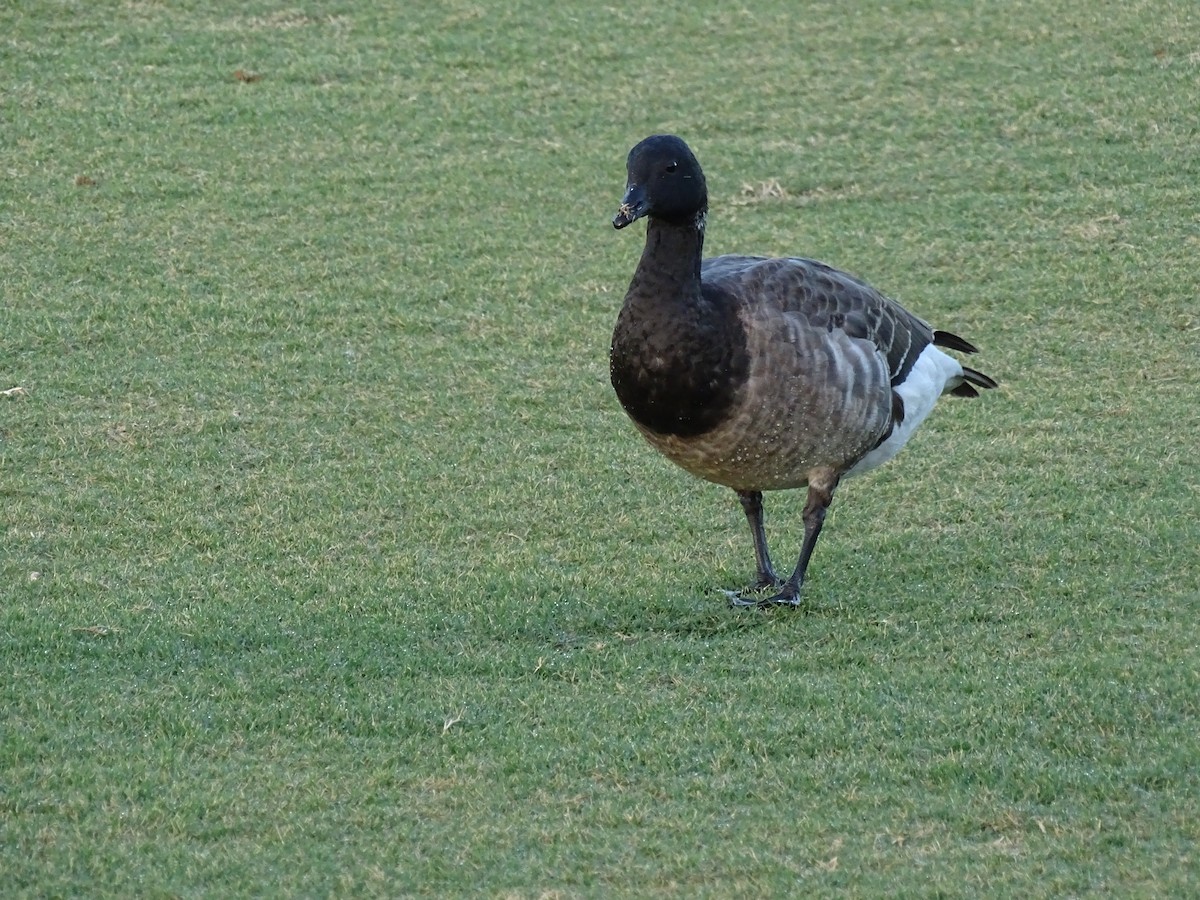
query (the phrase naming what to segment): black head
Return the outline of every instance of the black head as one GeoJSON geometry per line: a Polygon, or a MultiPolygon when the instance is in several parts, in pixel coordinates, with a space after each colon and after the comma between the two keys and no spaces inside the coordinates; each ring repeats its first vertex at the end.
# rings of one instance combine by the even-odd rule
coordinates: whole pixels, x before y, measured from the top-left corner
{"type": "Polygon", "coordinates": [[[673,135],[655,135],[645,139],[632,148],[627,159],[627,186],[623,201],[613,220],[614,227],[620,229],[646,215],[674,223],[692,222],[707,209],[707,194],[704,175],[693,153],[682,139],[673,135]]]}

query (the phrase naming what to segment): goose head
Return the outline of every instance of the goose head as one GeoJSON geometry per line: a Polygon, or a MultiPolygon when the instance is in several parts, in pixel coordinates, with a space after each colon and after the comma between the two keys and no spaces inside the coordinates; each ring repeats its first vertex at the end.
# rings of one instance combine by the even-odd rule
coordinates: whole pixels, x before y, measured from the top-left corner
{"type": "Polygon", "coordinates": [[[707,206],[707,193],[704,175],[693,153],[682,139],[673,135],[653,135],[640,142],[630,150],[627,160],[627,183],[623,200],[612,221],[615,228],[620,229],[647,215],[673,224],[687,224],[695,222],[705,213],[707,206]]]}

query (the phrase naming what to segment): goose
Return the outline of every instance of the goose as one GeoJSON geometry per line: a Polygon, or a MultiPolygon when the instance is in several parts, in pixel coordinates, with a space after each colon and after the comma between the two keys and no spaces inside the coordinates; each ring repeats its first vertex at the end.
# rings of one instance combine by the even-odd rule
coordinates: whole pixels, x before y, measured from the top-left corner
{"type": "Polygon", "coordinates": [[[970,354],[978,349],[960,336],[936,329],[857,277],[813,259],[731,255],[702,259],[708,200],[704,174],[690,147],[677,135],[660,134],[643,139],[628,153],[626,190],[612,225],[618,230],[646,217],[646,241],[616,322],[610,352],[610,378],[621,406],[647,441],[669,460],[694,476],[735,490],[751,530],[756,566],[755,579],[744,591],[725,591],[732,605],[763,608],[799,606],[808,565],[838,482],[880,466],[899,453],[943,393],[970,398],[998,383],[939,348],[970,354]],[[778,576],[770,558],[764,525],[763,492],[807,487],[802,516],[804,532],[798,561],[786,581],[778,576]]]}

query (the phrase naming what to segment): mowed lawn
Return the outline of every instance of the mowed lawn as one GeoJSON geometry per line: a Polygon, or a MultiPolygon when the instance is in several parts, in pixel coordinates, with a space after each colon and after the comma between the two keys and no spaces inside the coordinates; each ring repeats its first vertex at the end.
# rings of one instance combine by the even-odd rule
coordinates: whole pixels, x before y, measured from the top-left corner
{"type": "MultiPolygon", "coordinates": [[[[1200,893],[1200,12],[1191,0],[1077,0],[599,4],[583,2],[226,4],[36,1],[0,11],[0,895],[10,896],[1119,896],[1180,897],[1200,893]],[[971,403],[948,397],[897,461],[840,489],[812,566],[803,611],[731,611],[720,592],[753,574],[750,537],[733,494],[678,472],[641,441],[608,386],[607,343],[643,234],[611,229],[630,145],[659,130],[682,134],[704,163],[711,197],[707,251],[810,255],[851,270],[983,350],[972,362],[1003,385],[971,403]]],[[[781,566],[795,562],[802,494],[767,495],[768,533],[781,566]]]]}

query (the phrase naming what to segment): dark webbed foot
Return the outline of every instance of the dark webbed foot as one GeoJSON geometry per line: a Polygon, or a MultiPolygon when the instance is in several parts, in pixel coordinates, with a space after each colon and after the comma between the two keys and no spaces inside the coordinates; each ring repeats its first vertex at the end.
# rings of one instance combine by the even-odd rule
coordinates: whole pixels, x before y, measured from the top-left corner
{"type": "MultiPolygon", "coordinates": [[[[736,608],[745,608],[768,609],[780,607],[799,608],[802,604],[799,589],[786,582],[782,590],[770,596],[763,598],[744,597],[741,592],[725,592],[729,600],[730,606],[736,608]]],[[[780,585],[771,585],[772,588],[780,585]]]]}
{"type": "Polygon", "coordinates": [[[785,607],[795,609],[800,608],[803,604],[801,597],[801,592],[799,588],[787,583],[780,592],[759,601],[759,608],[768,608],[785,607]]]}
{"type": "Polygon", "coordinates": [[[772,571],[768,573],[758,573],[754,581],[737,593],[748,593],[759,592],[767,590],[775,590],[781,588],[786,582],[772,571]]]}
{"type": "Polygon", "coordinates": [[[731,606],[740,607],[758,607],[762,601],[757,598],[747,600],[746,595],[759,595],[767,591],[776,591],[784,586],[785,582],[772,570],[768,572],[757,572],[754,581],[745,587],[740,589],[721,591],[729,601],[731,606]]]}

